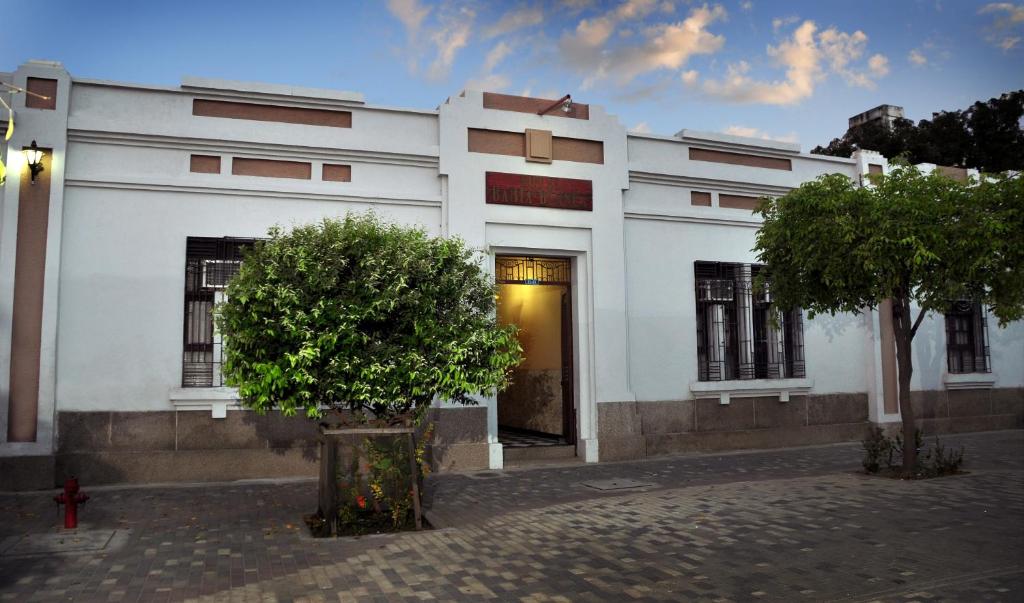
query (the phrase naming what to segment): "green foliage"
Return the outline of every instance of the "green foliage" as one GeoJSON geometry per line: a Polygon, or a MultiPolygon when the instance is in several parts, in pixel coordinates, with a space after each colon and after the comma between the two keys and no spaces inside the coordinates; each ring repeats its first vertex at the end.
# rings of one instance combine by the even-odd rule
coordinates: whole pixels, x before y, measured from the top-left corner
{"type": "MultiPolygon", "coordinates": [[[[958,473],[963,462],[964,450],[962,446],[958,449],[947,449],[936,436],[932,447],[917,459],[917,464],[911,472],[904,472],[901,466],[895,462],[903,455],[903,438],[899,433],[893,438],[888,437],[880,427],[874,426],[862,443],[865,453],[862,464],[868,473],[880,473],[884,462],[886,473],[892,476],[926,478],[958,473]]],[[[914,433],[916,449],[924,448],[924,438],[920,429],[916,429],[914,433]]]]}
{"type": "Polygon", "coordinates": [[[876,473],[880,470],[883,459],[891,458],[891,442],[884,434],[883,430],[877,426],[872,426],[868,436],[862,442],[865,453],[862,463],[863,466],[868,473],[876,473]]]}
{"type": "Polygon", "coordinates": [[[938,476],[958,473],[963,462],[964,452],[963,445],[958,449],[951,449],[947,450],[941,443],[936,435],[934,447],[928,451],[922,464],[926,467],[931,476],[938,476]]]}
{"type": "MultiPolygon", "coordinates": [[[[372,532],[386,532],[410,529],[413,525],[414,491],[411,484],[429,474],[429,466],[424,459],[427,445],[433,436],[434,424],[429,422],[412,453],[417,473],[411,474],[410,452],[405,436],[379,435],[372,437],[351,439],[348,449],[349,467],[345,470],[340,464],[335,480],[338,496],[336,523],[340,535],[360,535],[372,532]]],[[[326,525],[311,526],[323,536],[330,532],[326,525]]]]}
{"type": "Polygon", "coordinates": [[[1021,318],[1024,306],[1024,179],[1000,177],[974,185],[961,183],[937,173],[924,175],[911,166],[898,166],[887,176],[873,176],[873,187],[858,187],[844,175],[832,174],[807,183],[780,198],[765,200],[757,211],[765,218],[754,248],[766,266],[774,297],[779,307],[803,307],[811,317],[818,313],[855,312],[874,307],[887,298],[914,300],[923,311],[945,311],[952,300],[969,299],[987,304],[1002,323],[1021,318]]]}
{"type": "Polygon", "coordinates": [[[1024,169],[1024,132],[1021,128],[1021,120],[1024,115],[1024,90],[1017,90],[983,102],[978,101],[965,110],[943,111],[933,114],[932,120],[921,120],[917,125],[906,119],[897,119],[891,128],[876,124],[865,124],[848,129],[842,138],[833,139],[826,147],[815,147],[811,153],[847,157],[859,148],[876,151],[888,157],[904,156],[911,164],[926,163],[949,166],[972,167],[991,172],[1024,169]]]}
{"type": "Polygon", "coordinates": [[[289,416],[300,411],[315,419],[325,407],[352,411],[357,416],[390,420],[427,407],[435,397],[465,404],[506,386],[509,372],[522,358],[514,327],[498,328],[495,317],[495,287],[475,256],[462,240],[429,237],[423,230],[387,224],[372,215],[348,216],[286,231],[276,226],[247,253],[238,274],[227,287],[227,301],[217,309],[217,322],[225,337],[224,374],[228,383],[237,387],[244,404],[260,412],[276,407],[289,416]]]}

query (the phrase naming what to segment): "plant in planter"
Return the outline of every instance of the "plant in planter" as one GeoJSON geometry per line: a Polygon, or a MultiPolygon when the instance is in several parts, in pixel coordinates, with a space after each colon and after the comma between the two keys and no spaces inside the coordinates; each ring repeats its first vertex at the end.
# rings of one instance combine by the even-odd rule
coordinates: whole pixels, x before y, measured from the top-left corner
{"type": "MultiPolygon", "coordinates": [[[[255,243],[227,288],[227,301],[217,308],[217,323],[225,338],[223,374],[230,385],[237,386],[242,403],[260,413],[276,408],[286,415],[302,414],[314,420],[331,417],[324,427],[356,436],[358,451],[353,453],[362,490],[345,499],[371,501],[371,508],[390,514],[402,503],[373,498],[369,457],[380,452],[377,443],[368,443],[372,435],[406,440],[410,448],[403,456],[414,468],[424,453],[416,451],[411,434],[436,398],[469,405],[507,385],[509,372],[522,358],[514,327],[498,327],[495,317],[495,287],[473,251],[460,239],[432,237],[422,230],[385,223],[373,214],[349,215],[342,219],[332,219],[291,229],[271,228],[268,239],[255,243]]],[[[334,481],[335,469],[321,468],[321,490],[334,481]]],[[[346,481],[353,489],[357,481],[351,477],[346,481]]],[[[382,444],[389,451],[393,442],[382,444]]]]}

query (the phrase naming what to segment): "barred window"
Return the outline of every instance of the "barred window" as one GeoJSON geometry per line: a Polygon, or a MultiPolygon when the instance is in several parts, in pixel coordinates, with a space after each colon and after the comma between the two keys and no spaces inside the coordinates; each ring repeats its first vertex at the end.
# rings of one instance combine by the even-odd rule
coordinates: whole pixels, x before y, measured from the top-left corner
{"type": "Polygon", "coordinates": [[[953,303],[945,315],[946,329],[947,364],[949,373],[987,373],[992,372],[987,333],[987,314],[981,304],[968,301],[958,301],[953,303]]]}
{"type": "Polygon", "coordinates": [[[695,263],[698,355],[698,380],[703,381],[718,381],[744,379],[776,379],[805,377],[803,345],[802,314],[799,308],[783,312],[779,326],[773,326],[770,317],[771,299],[770,290],[754,291],[753,282],[763,266],[735,263],[699,262],[695,263]]]}
{"type": "Polygon", "coordinates": [[[186,247],[182,381],[182,387],[219,387],[223,385],[221,373],[223,339],[214,324],[212,313],[214,306],[223,301],[227,284],[236,273],[241,262],[244,249],[252,245],[253,241],[249,239],[188,237],[186,247]]]}

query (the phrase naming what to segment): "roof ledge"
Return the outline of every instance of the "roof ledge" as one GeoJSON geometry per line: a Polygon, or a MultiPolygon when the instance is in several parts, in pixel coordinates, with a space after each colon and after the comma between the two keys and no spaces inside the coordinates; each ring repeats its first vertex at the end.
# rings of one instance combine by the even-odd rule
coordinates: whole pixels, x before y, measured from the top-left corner
{"type": "Polygon", "coordinates": [[[707,142],[740,146],[752,149],[760,149],[770,151],[797,154],[802,150],[799,144],[766,139],[740,136],[714,132],[709,132],[684,129],[676,133],[675,137],[693,143],[707,142]]]}
{"type": "Polygon", "coordinates": [[[297,100],[312,99],[338,101],[342,102],[364,104],[364,97],[361,93],[345,91],[277,84],[258,83],[189,76],[183,76],[181,85],[182,89],[218,91],[272,96],[279,97],[292,97],[297,100]]]}

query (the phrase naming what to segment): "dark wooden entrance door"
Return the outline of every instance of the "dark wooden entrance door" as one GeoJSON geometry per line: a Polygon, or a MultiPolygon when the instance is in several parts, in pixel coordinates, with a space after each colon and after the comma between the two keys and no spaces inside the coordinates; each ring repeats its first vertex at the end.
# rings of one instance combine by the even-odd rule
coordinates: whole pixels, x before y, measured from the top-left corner
{"type": "Polygon", "coordinates": [[[561,385],[563,412],[563,434],[567,442],[573,444],[576,440],[576,416],[574,400],[573,357],[572,299],[571,291],[567,285],[562,293],[561,314],[561,328],[562,372],[561,385]]]}

